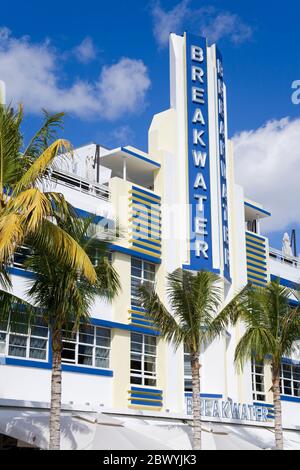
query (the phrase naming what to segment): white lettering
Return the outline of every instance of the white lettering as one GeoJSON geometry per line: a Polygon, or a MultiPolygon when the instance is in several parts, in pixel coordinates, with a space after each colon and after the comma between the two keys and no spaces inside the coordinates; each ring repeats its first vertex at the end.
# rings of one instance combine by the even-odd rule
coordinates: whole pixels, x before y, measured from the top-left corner
{"type": "Polygon", "coordinates": [[[204,95],[204,89],[196,87],[192,87],[192,101],[195,103],[201,104],[205,104],[204,95]]]}
{"type": "Polygon", "coordinates": [[[199,151],[194,150],[192,151],[193,155],[193,158],[195,166],[197,167],[201,166],[203,169],[205,166],[207,157],[207,153],[206,153],[199,151]]]}
{"type": "Polygon", "coordinates": [[[198,200],[197,208],[198,212],[204,212],[204,201],[208,200],[207,199],[207,197],[205,196],[194,195],[194,198],[198,200]]]}
{"type": "Polygon", "coordinates": [[[206,147],[206,145],[202,137],[205,133],[205,131],[199,131],[196,129],[194,129],[193,132],[193,141],[194,145],[196,145],[200,144],[202,147],[206,147]]]}
{"type": "Polygon", "coordinates": [[[195,251],[196,257],[200,258],[203,255],[205,259],[208,259],[208,255],[207,253],[209,249],[209,247],[207,243],[203,241],[199,240],[196,240],[195,243],[195,251]]]}
{"type": "Polygon", "coordinates": [[[204,126],[206,124],[202,113],[201,109],[197,108],[194,113],[193,121],[191,122],[195,123],[193,124],[200,123],[204,126]]]}
{"type": "Polygon", "coordinates": [[[196,179],[195,180],[194,187],[195,189],[202,188],[203,190],[207,190],[207,188],[204,177],[203,177],[202,173],[197,173],[196,179]]]}
{"type": "Polygon", "coordinates": [[[193,61],[202,62],[204,61],[204,53],[202,48],[197,46],[193,46],[195,45],[191,46],[191,56],[193,61]]]}
{"type": "Polygon", "coordinates": [[[209,220],[198,217],[196,217],[195,220],[195,233],[199,235],[204,235],[204,236],[208,235],[208,233],[206,229],[208,221],[209,220]]]}

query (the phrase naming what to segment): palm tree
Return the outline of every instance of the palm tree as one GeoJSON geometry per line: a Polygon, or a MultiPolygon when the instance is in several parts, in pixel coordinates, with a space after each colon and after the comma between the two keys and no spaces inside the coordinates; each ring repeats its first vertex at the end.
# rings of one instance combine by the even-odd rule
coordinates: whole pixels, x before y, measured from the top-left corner
{"type": "Polygon", "coordinates": [[[50,450],[60,450],[60,420],[61,398],[61,374],[62,336],[62,330],[69,329],[69,325],[73,323],[73,332],[77,331],[81,322],[89,322],[89,313],[95,297],[99,296],[111,301],[118,291],[120,287],[118,276],[107,257],[110,240],[106,237],[100,240],[90,235],[94,226],[91,218],[85,220],[69,218],[58,223],[78,244],[94,265],[96,274],[96,281],[92,282],[84,276],[84,271],[75,267],[71,269],[63,263],[57,263],[57,258],[44,253],[43,250],[35,249],[26,263],[27,268],[34,272],[35,276],[28,291],[29,296],[37,307],[42,310],[44,317],[50,328],[52,343],[52,372],[51,387],[50,432],[50,450]]]}
{"type": "Polygon", "coordinates": [[[295,348],[295,342],[300,336],[300,309],[291,305],[290,301],[292,290],[280,285],[279,280],[268,283],[265,287],[249,286],[229,307],[224,316],[228,315],[234,325],[240,320],[245,327],[245,331],[236,348],[235,355],[235,362],[242,371],[246,362],[254,359],[260,362],[270,364],[272,373],[272,388],[275,417],[275,433],[276,449],[283,450],[282,412],[280,394],[280,377],[282,356],[289,357],[295,348]]]}
{"type": "Polygon", "coordinates": [[[179,269],[167,275],[167,299],[170,306],[169,312],[152,286],[145,284],[140,287],[141,304],[144,308],[163,338],[173,343],[176,349],[182,344],[189,353],[192,372],[193,412],[193,425],[194,449],[201,450],[201,424],[200,401],[200,352],[202,347],[208,344],[223,331],[223,322],[222,318],[215,320],[222,301],[222,279],[214,273],[202,271],[195,274],[179,269]]]}
{"type": "Polygon", "coordinates": [[[7,288],[10,283],[7,268],[10,264],[16,249],[30,239],[32,244],[48,252],[56,253],[57,258],[62,260],[71,267],[78,267],[90,281],[96,281],[96,273],[88,257],[77,243],[56,222],[56,213],[67,213],[71,210],[61,193],[43,191],[42,183],[56,163],[63,158],[70,158],[72,153],[70,143],[64,139],[54,140],[57,128],[61,127],[63,114],[50,115],[45,112],[44,123],[25,148],[21,130],[21,125],[23,121],[23,111],[21,107],[15,113],[11,108],[0,105],[0,282],[7,288]],[[62,157],[63,153],[68,157],[62,157]]]}

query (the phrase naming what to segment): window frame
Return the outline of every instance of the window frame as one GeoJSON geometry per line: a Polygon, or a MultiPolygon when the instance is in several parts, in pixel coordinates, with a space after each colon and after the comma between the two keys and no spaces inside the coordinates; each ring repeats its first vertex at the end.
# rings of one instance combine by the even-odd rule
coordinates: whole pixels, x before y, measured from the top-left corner
{"type": "Polygon", "coordinates": [[[149,335],[141,333],[131,332],[130,339],[130,384],[133,386],[139,386],[149,388],[157,387],[157,336],[149,335]],[[145,370],[145,364],[147,361],[145,360],[147,356],[154,358],[154,367],[155,373],[150,373],[145,370]],[[155,348],[155,353],[150,353],[145,351],[147,345],[145,339],[146,338],[151,338],[155,340],[155,345],[149,345],[155,348]],[[133,369],[131,364],[134,356],[140,356],[141,368],[139,373],[139,369],[133,369]],[[133,343],[140,344],[143,346],[141,352],[137,351],[134,351],[132,347],[133,343]],[[142,337],[142,342],[133,341],[133,337],[134,335],[142,337]],[[132,382],[132,378],[136,378],[141,379],[141,383],[132,382]],[[146,380],[152,380],[154,383],[150,385],[146,385],[146,380]]]}
{"type": "Polygon", "coordinates": [[[254,358],[251,361],[251,379],[252,395],[253,401],[265,403],[267,400],[267,394],[266,390],[267,390],[265,382],[265,365],[262,363],[257,363],[254,358]],[[263,391],[259,391],[256,387],[260,384],[259,383],[263,385],[263,391]],[[258,366],[262,368],[262,372],[258,372],[257,370],[258,366]],[[261,378],[261,382],[258,382],[257,379],[258,377],[261,378]],[[262,399],[258,397],[263,397],[263,399],[262,399]]]}
{"type": "Polygon", "coordinates": [[[291,397],[300,398],[300,368],[300,364],[296,364],[284,362],[282,362],[280,370],[280,385],[281,395],[288,396],[286,397],[291,397]],[[287,368],[286,367],[290,368],[290,378],[286,377],[284,377],[284,368],[287,368]],[[297,395],[295,392],[295,384],[298,383],[298,385],[299,391],[297,395]],[[290,388],[291,389],[291,393],[290,394],[285,392],[286,388],[290,388]],[[293,375],[297,373],[299,375],[299,379],[295,379],[293,375]],[[299,371],[299,372],[295,372],[294,369],[298,367],[299,371]],[[290,387],[287,387],[286,381],[290,383],[290,387]]]}
{"type": "Polygon", "coordinates": [[[72,366],[79,367],[102,370],[111,370],[111,348],[112,332],[110,328],[103,327],[98,325],[88,324],[84,324],[80,326],[87,326],[93,328],[93,335],[80,331],[80,327],[75,333],[72,333],[72,330],[63,329],[63,336],[62,340],[63,344],[66,343],[70,343],[75,345],[74,352],[74,360],[66,360],[66,358],[63,358],[64,346],[62,352],[62,364],[72,366]],[[97,358],[96,353],[97,349],[108,351],[108,357],[102,359],[107,359],[108,363],[108,367],[100,366],[102,367],[96,365],[97,358]],[[85,364],[79,363],[79,357],[81,356],[92,357],[92,364],[85,364]],[[109,346],[98,345],[96,339],[100,337],[109,340],[109,346]],[[88,347],[92,348],[92,355],[84,354],[80,352],[80,346],[88,347]],[[93,336],[93,343],[86,343],[80,339],[80,335],[93,336]],[[108,336],[97,335],[97,331],[104,330],[109,332],[108,336]],[[73,337],[70,338],[64,337],[64,332],[69,331],[73,337]]]}
{"type": "Polygon", "coordinates": [[[29,316],[26,321],[15,321],[15,324],[27,325],[27,332],[25,333],[16,331],[12,331],[12,325],[11,316],[9,314],[6,331],[0,326],[0,333],[5,334],[5,340],[0,341],[0,343],[4,344],[4,352],[0,352],[0,356],[4,356],[8,358],[29,361],[41,362],[45,363],[49,362],[49,328],[45,326],[33,323],[34,321],[34,317],[30,320],[29,316]],[[10,343],[10,337],[15,336],[26,338],[26,346],[22,346],[14,345],[10,343]],[[13,346],[21,348],[26,350],[25,356],[9,354],[10,347],[15,347],[13,346]],[[32,349],[44,351],[44,349],[46,353],[46,357],[44,359],[40,358],[31,357],[30,352],[32,349]],[[41,340],[46,342],[46,348],[37,348],[31,346],[31,339],[41,340]],[[40,336],[31,332],[34,327],[38,327],[47,329],[47,336],[40,336]]]}
{"type": "Polygon", "coordinates": [[[155,283],[156,270],[156,266],[155,264],[139,258],[133,257],[131,257],[131,262],[130,285],[130,293],[131,305],[132,307],[141,308],[140,302],[138,300],[138,296],[135,295],[133,291],[134,291],[133,284],[133,280],[138,281],[139,285],[143,285],[145,282],[153,285],[154,287],[155,283]],[[150,271],[146,269],[146,265],[152,266],[153,270],[153,280],[146,279],[145,273],[150,271]],[[136,269],[140,269],[141,271],[141,277],[136,276],[132,273],[134,268],[136,269]],[[133,266],[133,262],[137,262],[141,264],[141,267],[133,266]]]}

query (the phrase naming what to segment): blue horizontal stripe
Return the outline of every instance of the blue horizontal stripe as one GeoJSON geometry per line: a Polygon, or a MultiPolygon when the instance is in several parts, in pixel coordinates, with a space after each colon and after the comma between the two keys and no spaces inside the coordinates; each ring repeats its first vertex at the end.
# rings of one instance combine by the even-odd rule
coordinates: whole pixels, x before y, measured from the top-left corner
{"type": "Polygon", "coordinates": [[[155,194],[153,194],[137,187],[133,186],[132,185],[132,189],[140,192],[144,194],[155,198],[159,201],[161,200],[161,197],[155,194]]]}
{"type": "Polygon", "coordinates": [[[92,368],[81,366],[72,365],[66,364],[62,364],[62,371],[64,372],[68,372],[84,374],[102,376],[113,377],[113,370],[92,368]]]}
{"type": "Polygon", "coordinates": [[[132,216],[134,217],[132,218],[139,220],[144,221],[142,222],[147,222],[147,223],[149,226],[154,225],[158,227],[161,227],[161,224],[158,222],[153,221],[151,218],[151,216],[148,218],[140,216],[142,215],[136,214],[132,216]]]}
{"type": "Polygon", "coordinates": [[[262,237],[256,234],[251,232],[252,233],[246,232],[246,238],[248,237],[252,237],[256,239],[265,243],[265,238],[262,237]]]}
{"type": "Polygon", "coordinates": [[[266,255],[265,251],[263,252],[259,252],[259,253],[256,251],[260,251],[253,248],[247,247],[246,252],[247,250],[247,254],[250,253],[260,257],[264,259],[266,259],[266,255]]]}
{"type": "Polygon", "coordinates": [[[153,232],[157,234],[161,234],[161,231],[158,229],[151,226],[151,224],[148,224],[146,225],[140,222],[133,220],[132,223],[133,225],[147,229],[149,233],[151,233],[153,232]]]}
{"type": "MultiPolygon", "coordinates": [[[[200,398],[215,399],[215,400],[222,399],[223,397],[223,395],[219,394],[210,394],[200,393],[200,398]]],[[[185,396],[188,397],[192,397],[192,392],[185,392],[185,396]]]]}
{"type": "Polygon", "coordinates": [[[146,251],[149,251],[156,254],[161,255],[161,250],[157,250],[153,248],[151,248],[147,246],[145,246],[141,244],[136,241],[131,244],[136,247],[140,248],[146,251]]]}
{"type": "Polygon", "coordinates": [[[261,264],[257,265],[250,261],[247,261],[247,266],[248,266],[260,269],[265,269],[263,270],[267,271],[266,268],[266,263],[260,263],[258,260],[257,262],[261,264]]]}
{"type": "Polygon", "coordinates": [[[20,276],[29,279],[34,279],[35,277],[34,273],[27,271],[23,269],[14,267],[11,267],[7,269],[8,273],[12,274],[13,275],[20,276]]]}
{"type": "Polygon", "coordinates": [[[80,218],[90,218],[94,219],[91,221],[95,224],[97,224],[104,219],[104,217],[95,215],[95,214],[89,212],[82,209],[76,208],[74,208],[76,215],[80,218]]]}
{"type": "Polygon", "coordinates": [[[113,251],[119,252],[131,256],[148,261],[154,264],[161,264],[161,259],[159,258],[153,257],[150,255],[142,253],[117,245],[110,245],[110,250],[113,251]]]}
{"type": "Polygon", "coordinates": [[[140,155],[125,148],[126,147],[121,147],[121,149],[122,151],[131,155],[135,157],[153,165],[159,168],[162,166],[158,163],[150,159],[140,155]]]}
{"type": "Polygon", "coordinates": [[[249,261],[249,259],[253,259],[252,260],[257,262],[263,265],[267,265],[266,258],[260,258],[258,259],[253,256],[258,256],[260,255],[256,255],[248,253],[247,254],[247,261],[249,261]]]}
{"type": "Polygon", "coordinates": [[[131,306],[131,310],[134,310],[145,313],[146,311],[145,309],[141,307],[131,306]]]}
{"type": "Polygon", "coordinates": [[[247,251],[250,250],[254,250],[258,251],[263,254],[265,255],[266,254],[266,250],[263,248],[258,247],[260,246],[255,246],[255,247],[246,243],[247,251]]]}
{"type": "Polygon", "coordinates": [[[141,229],[137,230],[137,228],[136,227],[132,227],[133,233],[133,235],[139,236],[142,235],[153,239],[159,241],[161,241],[161,237],[156,235],[151,232],[146,232],[141,229]]]}
{"type": "Polygon", "coordinates": [[[300,403],[300,397],[296,397],[284,395],[281,395],[281,401],[286,402],[296,403],[300,403]]]}
{"type": "Polygon", "coordinates": [[[130,397],[131,399],[134,398],[148,399],[157,400],[155,399],[162,401],[162,395],[156,395],[145,394],[135,393],[131,393],[130,397]]]}
{"type": "Polygon", "coordinates": [[[271,216],[271,213],[270,212],[263,209],[257,206],[247,202],[244,202],[244,205],[248,207],[252,208],[268,216],[271,216]]]}
{"type": "Polygon", "coordinates": [[[160,214],[160,208],[155,206],[157,206],[157,205],[154,201],[152,205],[151,203],[149,204],[146,200],[145,203],[137,200],[137,196],[132,195],[132,201],[133,207],[136,211],[139,206],[143,207],[147,207],[152,211],[157,212],[155,213],[160,214]]]}
{"type": "Polygon", "coordinates": [[[261,273],[253,270],[249,268],[247,270],[248,274],[252,276],[252,275],[256,277],[261,276],[261,277],[266,279],[267,277],[267,273],[261,273]]]}
{"type": "Polygon", "coordinates": [[[138,391],[158,394],[162,394],[163,392],[162,390],[146,388],[139,387],[133,386],[131,386],[131,391],[138,391]]]}
{"type": "Polygon", "coordinates": [[[281,278],[278,276],[271,274],[271,281],[275,281],[273,282],[279,281],[280,283],[280,285],[294,289],[298,288],[300,285],[300,284],[297,284],[297,283],[284,278],[281,278]]]}
{"type": "Polygon", "coordinates": [[[141,400],[141,401],[134,399],[136,400],[131,400],[131,404],[136,405],[140,405],[152,407],[156,407],[161,408],[162,406],[162,402],[142,401],[144,400],[141,400]]]}
{"type": "Polygon", "coordinates": [[[154,246],[152,247],[159,247],[159,249],[161,245],[161,241],[160,240],[154,241],[150,240],[147,238],[142,238],[135,235],[134,234],[132,238],[138,242],[148,243],[152,245],[154,246]]]}
{"type": "Polygon", "coordinates": [[[135,318],[132,317],[131,319],[131,323],[135,324],[136,325],[146,326],[153,327],[153,322],[148,322],[135,318]]]}
{"type": "MultiPolygon", "coordinates": [[[[159,221],[161,220],[161,216],[157,214],[153,214],[148,211],[146,211],[137,207],[133,207],[132,210],[133,211],[138,212],[139,214],[141,213],[147,216],[148,220],[149,218],[153,219],[153,218],[159,221]]],[[[143,207],[142,205],[141,207],[143,207]]]]}
{"type": "Polygon", "coordinates": [[[157,202],[150,199],[145,195],[138,194],[134,193],[131,193],[131,196],[134,200],[135,198],[142,199],[144,201],[145,201],[153,206],[158,206],[156,207],[160,208],[160,201],[157,201],[157,202]]]}

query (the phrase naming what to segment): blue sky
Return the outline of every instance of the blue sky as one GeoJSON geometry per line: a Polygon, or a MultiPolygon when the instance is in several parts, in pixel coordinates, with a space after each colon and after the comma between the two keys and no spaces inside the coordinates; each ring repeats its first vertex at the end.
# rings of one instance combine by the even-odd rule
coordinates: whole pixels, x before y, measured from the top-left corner
{"type": "Polygon", "coordinates": [[[26,112],[25,136],[29,137],[39,122],[39,111],[42,106],[59,110],[66,109],[65,135],[75,146],[94,141],[110,147],[131,144],[147,151],[147,131],[153,115],[169,107],[169,62],[166,38],[170,31],[181,33],[186,30],[207,35],[210,41],[216,39],[223,55],[228,93],[229,135],[236,139],[238,165],[237,179],[244,184],[249,195],[265,203],[275,216],[274,221],[266,226],[273,243],[279,247],[283,229],[299,228],[300,208],[294,208],[300,195],[295,175],[300,173],[297,134],[300,142],[300,107],[291,102],[291,85],[294,80],[300,80],[300,61],[299,56],[300,30],[299,26],[300,6],[298,1],[287,0],[283,5],[280,1],[266,2],[256,0],[224,1],[213,0],[205,2],[191,0],[151,2],[134,0],[106,2],[88,0],[81,2],[53,0],[47,8],[39,1],[34,1],[3,4],[0,27],[0,78],[6,78],[9,98],[22,99],[26,112]],[[290,173],[295,173],[293,185],[286,183],[290,173]],[[292,213],[281,220],[282,211],[292,213]],[[286,166],[286,175],[281,173],[281,165],[286,166]],[[270,185],[270,174],[276,183],[270,185]],[[257,182],[256,172],[262,175],[257,182]]]}

